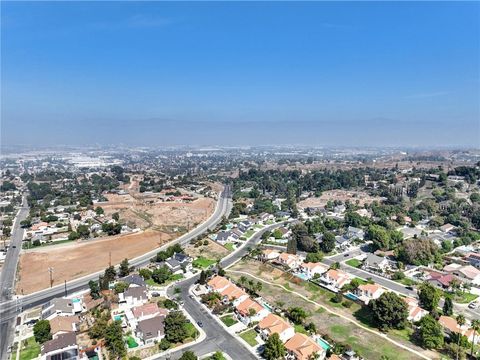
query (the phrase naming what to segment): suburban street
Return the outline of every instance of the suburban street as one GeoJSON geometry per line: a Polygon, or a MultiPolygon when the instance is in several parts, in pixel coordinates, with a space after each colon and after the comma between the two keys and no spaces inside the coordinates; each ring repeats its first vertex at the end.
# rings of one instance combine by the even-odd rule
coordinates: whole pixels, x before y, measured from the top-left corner
{"type": "MultiPolygon", "coordinates": [[[[28,308],[43,304],[53,298],[65,295],[65,289],[64,285],[57,285],[57,286],[24,296],[13,297],[4,298],[2,291],[2,301],[0,307],[0,328],[2,336],[2,342],[0,345],[0,358],[4,360],[8,344],[13,334],[13,322],[19,312],[28,308]],[[10,337],[5,340],[4,334],[10,337]]],[[[196,237],[213,228],[221,221],[224,216],[228,216],[232,206],[231,193],[230,187],[226,186],[218,199],[216,209],[209,219],[192,230],[188,233],[162,246],[134,259],[129,260],[130,264],[134,266],[142,266],[148,264],[150,260],[157,252],[170,246],[176,243],[185,244],[196,237]]],[[[97,280],[99,275],[103,273],[103,270],[78,279],[67,282],[67,289],[68,293],[76,292],[87,288],[89,280],[97,280]]],[[[8,284],[13,284],[13,280],[19,253],[21,249],[21,238],[23,235],[23,229],[19,228],[19,220],[12,231],[12,239],[15,236],[15,241],[19,241],[19,245],[14,249],[16,255],[14,265],[9,264],[8,269],[13,269],[13,276],[8,284]],[[18,232],[22,235],[13,235],[18,232]]],[[[26,217],[28,213],[28,207],[22,207],[26,217]]],[[[14,285],[9,285],[12,289],[14,285]]],[[[7,273],[12,276],[10,272],[7,273]]]]}
{"type": "MultiPolygon", "coordinates": [[[[16,270],[20,252],[22,248],[22,242],[24,233],[24,229],[20,225],[21,221],[25,220],[30,212],[25,194],[22,199],[22,206],[18,212],[13,224],[10,241],[10,245],[7,252],[5,260],[0,276],[0,287],[1,291],[0,298],[2,303],[11,300],[12,296],[12,290],[14,285],[16,270]]],[[[4,318],[3,314],[1,314],[0,333],[0,358],[4,358],[3,356],[5,353],[13,335],[14,317],[10,317],[4,318]]],[[[14,299],[10,304],[10,309],[16,312],[18,311],[16,302],[14,299]]]]}
{"type": "MultiPolygon", "coordinates": [[[[213,317],[213,315],[208,312],[194,299],[190,298],[189,289],[198,279],[198,275],[177,284],[175,286],[181,289],[181,298],[184,303],[183,307],[192,317],[197,322],[202,322],[203,328],[206,334],[206,340],[188,347],[187,349],[193,351],[199,356],[201,356],[219,350],[226,353],[233,359],[255,359],[256,357],[235,337],[225,330],[213,317]]],[[[223,269],[230,266],[247,254],[250,250],[260,243],[262,234],[268,230],[272,230],[285,224],[281,223],[268,226],[257,233],[247,240],[244,246],[220,262],[223,269]]],[[[177,359],[182,355],[182,350],[177,352],[160,356],[156,359],[177,359]]],[[[170,297],[173,297],[173,287],[169,288],[170,297]]]]}
{"type": "MultiPolygon", "coordinates": [[[[409,297],[417,298],[417,294],[416,291],[407,289],[405,285],[361,269],[352,267],[344,262],[365,253],[362,249],[356,249],[346,253],[337,255],[324,259],[323,262],[328,265],[331,265],[336,262],[341,263],[341,267],[347,272],[360,278],[364,279],[371,278],[376,283],[388,289],[409,297]]],[[[454,304],[455,311],[464,314],[466,318],[471,320],[480,318],[480,309],[473,310],[468,308],[466,305],[462,305],[454,304]]],[[[443,306],[443,301],[441,301],[440,306],[443,306]]]]}

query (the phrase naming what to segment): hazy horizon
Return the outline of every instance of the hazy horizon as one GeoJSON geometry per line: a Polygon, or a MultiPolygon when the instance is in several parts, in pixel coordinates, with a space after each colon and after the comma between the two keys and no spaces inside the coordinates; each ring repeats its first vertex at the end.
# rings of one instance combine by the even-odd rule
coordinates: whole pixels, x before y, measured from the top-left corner
{"type": "Polygon", "coordinates": [[[132,146],[212,145],[277,145],[411,147],[480,147],[479,2],[394,2],[236,3],[84,2],[30,3],[2,2],[2,70],[1,141],[4,146],[17,144],[36,145],[70,144],[74,145],[121,144],[132,146]]]}

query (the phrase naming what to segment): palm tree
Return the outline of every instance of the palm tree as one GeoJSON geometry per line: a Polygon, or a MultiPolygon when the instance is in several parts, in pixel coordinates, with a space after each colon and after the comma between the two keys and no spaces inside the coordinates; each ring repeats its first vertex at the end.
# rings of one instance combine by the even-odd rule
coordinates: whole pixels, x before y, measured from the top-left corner
{"type": "Polygon", "coordinates": [[[480,320],[478,319],[474,319],[471,324],[471,328],[473,331],[473,336],[471,348],[471,358],[473,358],[473,354],[475,339],[476,333],[480,331],[480,320]]]}
{"type": "Polygon", "coordinates": [[[465,317],[463,314],[459,314],[456,318],[458,326],[458,336],[457,345],[458,345],[457,349],[456,360],[460,359],[459,358],[460,342],[462,336],[461,329],[462,326],[465,325],[466,321],[465,317]]]}
{"type": "Polygon", "coordinates": [[[242,275],[239,280],[240,280],[240,282],[243,286],[247,281],[247,280],[246,276],[244,276],[242,275]]]}

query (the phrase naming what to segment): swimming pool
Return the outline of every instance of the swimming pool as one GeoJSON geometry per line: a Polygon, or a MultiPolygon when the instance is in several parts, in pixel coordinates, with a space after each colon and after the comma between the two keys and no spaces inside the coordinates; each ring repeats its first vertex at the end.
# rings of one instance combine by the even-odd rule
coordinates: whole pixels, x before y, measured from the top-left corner
{"type": "Polygon", "coordinates": [[[122,320],[122,316],[120,315],[115,315],[114,318],[115,321],[121,321],[122,320]]]}
{"type": "Polygon", "coordinates": [[[262,303],[263,307],[267,310],[271,312],[273,311],[273,308],[269,305],[265,303],[262,303]]]}
{"type": "Polygon", "coordinates": [[[317,342],[323,349],[327,351],[328,350],[330,349],[331,345],[321,338],[319,338],[321,337],[317,338],[317,342]]]}
{"type": "Polygon", "coordinates": [[[358,297],[355,295],[351,293],[347,293],[346,295],[345,293],[345,297],[346,297],[351,300],[356,301],[358,300],[358,297]]]}
{"type": "Polygon", "coordinates": [[[72,301],[72,303],[79,303],[81,300],[78,298],[73,298],[72,301]]]}
{"type": "Polygon", "coordinates": [[[295,275],[305,281],[307,281],[308,280],[308,276],[306,274],[302,273],[296,273],[295,275]]]}

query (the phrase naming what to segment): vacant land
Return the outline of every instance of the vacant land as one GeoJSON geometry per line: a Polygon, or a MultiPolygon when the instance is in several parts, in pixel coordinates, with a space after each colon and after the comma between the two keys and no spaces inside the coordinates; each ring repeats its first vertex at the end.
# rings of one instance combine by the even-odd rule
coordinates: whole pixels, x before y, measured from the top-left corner
{"type": "Polygon", "coordinates": [[[201,256],[209,259],[213,259],[218,260],[223,258],[229,254],[229,250],[228,250],[223,246],[211,240],[205,238],[202,241],[200,246],[196,247],[192,245],[187,246],[185,250],[186,253],[193,258],[199,257],[201,256]]]}
{"type": "MultiPolygon", "coordinates": [[[[229,269],[228,275],[237,280],[244,274],[235,273],[230,270],[242,271],[274,284],[278,284],[289,290],[297,292],[322,306],[314,304],[277,286],[264,283],[260,295],[270,303],[285,308],[297,306],[306,310],[310,314],[306,322],[314,322],[320,334],[329,336],[337,342],[351,345],[359,354],[368,359],[379,359],[383,356],[394,359],[415,359],[419,358],[412,353],[386,341],[380,336],[372,333],[339,316],[327,312],[325,308],[352,319],[370,328],[368,316],[360,305],[353,303],[349,309],[340,304],[332,302],[333,293],[311,283],[302,281],[298,278],[284,272],[269,265],[254,261],[241,261],[229,269]]],[[[433,358],[437,355],[417,347],[398,334],[390,333],[389,335],[397,341],[404,344],[433,358]]]]}
{"type": "Polygon", "coordinates": [[[26,252],[21,255],[19,265],[19,280],[17,284],[17,293],[26,294],[41,290],[50,286],[48,267],[53,267],[53,285],[63,284],[65,280],[69,281],[106,268],[109,264],[111,254],[111,264],[117,264],[125,258],[132,259],[160,246],[171,240],[171,235],[151,230],[127,235],[117,236],[56,247],[45,247],[26,252]]]}
{"type": "Polygon", "coordinates": [[[342,202],[349,201],[360,206],[367,204],[371,204],[374,200],[380,202],[384,199],[380,197],[373,197],[362,191],[333,190],[322,192],[321,196],[308,198],[299,202],[297,206],[302,209],[309,207],[324,207],[328,201],[332,201],[338,200],[342,202]]]}

